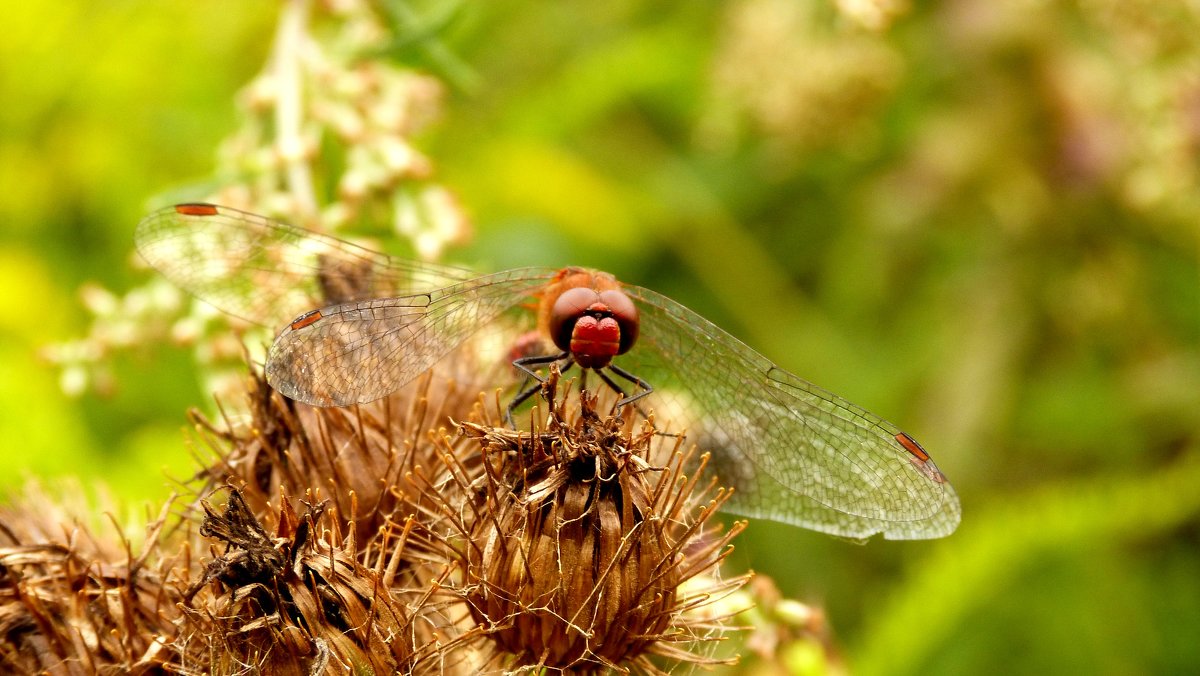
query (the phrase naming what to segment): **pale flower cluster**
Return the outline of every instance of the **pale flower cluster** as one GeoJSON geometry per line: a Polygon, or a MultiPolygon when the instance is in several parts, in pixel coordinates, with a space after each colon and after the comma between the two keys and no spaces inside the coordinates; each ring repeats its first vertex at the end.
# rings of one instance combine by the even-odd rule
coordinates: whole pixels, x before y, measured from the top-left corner
{"type": "MultiPolygon", "coordinates": [[[[444,88],[439,80],[381,59],[362,57],[382,51],[393,37],[385,20],[367,2],[343,0],[314,7],[305,2],[284,2],[273,52],[264,69],[237,95],[240,125],[218,148],[215,180],[183,194],[195,201],[207,201],[273,217],[308,228],[333,233],[346,225],[386,226],[376,233],[408,243],[414,256],[427,260],[439,259],[446,247],[470,237],[470,224],[456,197],[435,179],[434,163],[419,149],[417,139],[423,130],[440,116],[444,88]]],[[[61,388],[70,395],[117,388],[110,358],[118,352],[169,342],[194,347],[205,381],[202,390],[228,402],[240,401],[246,348],[256,360],[279,326],[247,326],[198,301],[189,302],[159,276],[122,296],[94,285],[82,289],[84,303],[95,318],[86,337],[46,347],[44,356],[61,367],[61,388]]]]}

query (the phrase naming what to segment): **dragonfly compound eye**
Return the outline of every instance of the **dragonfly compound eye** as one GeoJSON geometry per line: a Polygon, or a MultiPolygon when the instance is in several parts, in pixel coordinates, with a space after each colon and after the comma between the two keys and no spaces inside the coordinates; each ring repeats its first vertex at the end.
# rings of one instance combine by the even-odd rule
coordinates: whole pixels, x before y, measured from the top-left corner
{"type": "Polygon", "coordinates": [[[600,296],[596,291],[585,287],[576,287],[567,290],[560,294],[554,302],[550,315],[549,328],[552,338],[557,346],[562,350],[569,351],[572,337],[577,321],[586,314],[591,306],[599,301],[600,296]]]}
{"type": "Polygon", "coordinates": [[[639,320],[637,307],[625,292],[613,289],[600,292],[599,296],[600,300],[607,308],[620,327],[620,346],[616,354],[623,354],[629,350],[636,341],[639,331],[639,320]]]}

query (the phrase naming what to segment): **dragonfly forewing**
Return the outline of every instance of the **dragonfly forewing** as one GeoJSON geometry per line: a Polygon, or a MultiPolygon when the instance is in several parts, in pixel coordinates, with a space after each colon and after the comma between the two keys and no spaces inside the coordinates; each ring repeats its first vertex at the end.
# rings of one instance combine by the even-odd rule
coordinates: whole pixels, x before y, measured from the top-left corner
{"type": "Polygon", "coordinates": [[[626,286],[626,291],[639,302],[643,337],[629,356],[638,375],[653,382],[661,411],[675,414],[697,444],[713,453],[713,464],[721,479],[736,488],[727,510],[747,516],[772,519],[846,537],[863,538],[881,532],[885,537],[907,539],[943,536],[959,523],[959,499],[939,472],[932,474],[895,437],[901,432],[891,424],[842,399],[787,372],[702,317],[662,295],[640,287],[626,286]]]}
{"type": "Polygon", "coordinates": [[[282,330],[268,354],[266,369],[269,383],[289,398],[319,406],[342,406],[373,401],[394,392],[431,367],[482,328],[542,288],[555,271],[543,269],[523,269],[487,276],[427,293],[337,305],[302,315],[282,330]]]}
{"type": "Polygon", "coordinates": [[[142,257],[178,286],[229,314],[274,329],[302,312],[313,308],[374,298],[402,296],[443,287],[475,277],[471,271],[392,257],[333,237],[232,208],[202,204],[187,204],[159,209],[143,219],[135,233],[135,243],[142,257]]]}

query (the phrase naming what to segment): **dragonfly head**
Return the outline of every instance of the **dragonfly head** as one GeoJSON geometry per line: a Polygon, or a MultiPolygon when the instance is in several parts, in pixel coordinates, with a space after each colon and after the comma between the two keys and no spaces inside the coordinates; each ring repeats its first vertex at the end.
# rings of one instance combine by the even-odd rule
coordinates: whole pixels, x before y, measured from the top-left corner
{"type": "Polygon", "coordinates": [[[617,289],[599,291],[584,287],[574,287],[566,290],[555,299],[550,314],[549,329],[553,340],[559,348],[570,353],[577,363],[583,368],[602,368],[608,365],[612,358],[629,350],[636,340],[638,333],[638,313],[635,305],[625,293],[617,289]]]}

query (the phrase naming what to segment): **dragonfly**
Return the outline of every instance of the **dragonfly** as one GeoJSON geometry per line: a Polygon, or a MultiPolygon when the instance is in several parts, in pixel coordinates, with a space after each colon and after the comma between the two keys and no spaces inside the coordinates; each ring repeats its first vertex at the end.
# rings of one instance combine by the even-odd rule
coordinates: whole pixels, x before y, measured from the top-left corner
{"type": "Polygon", "coordinates": [[[685,412],[687,433],[711,454],[710,465],[734,491],[724,510],[742,516],[773,520],[845,538],[928,539],[952,534],[962,518],[959,497],[923,446],[895,425],[781,368],[718,326],[662,294],[587,268],[521,268],[482,276],[465,269],[391,256],[327,235],[228,207],[187,202],[146,215],[135,232],[139,255],[176,285],[225,312],[257,324],[268,324],[285,312],[293,312],[266,355],[267,382],[287,397],[316,406],[346,406],[374,401],[400,389],[503,316],[535,307],[540,332],[555,349],[544,355],[525,355],[513,365],[536,377],[533,367],[556,362],[594,372],[624,396],[618,403],[685,412]],[[632,384],[627,394],[609,373],[632,384]]]}

